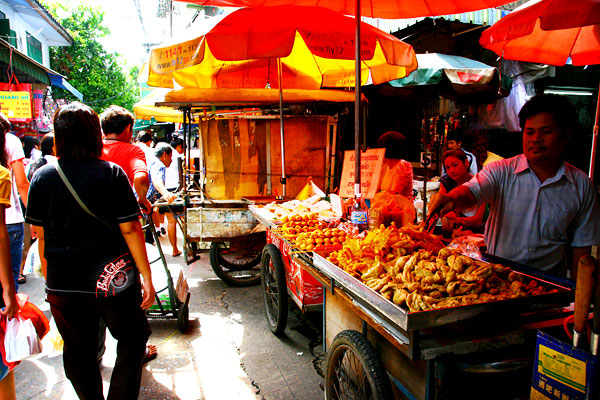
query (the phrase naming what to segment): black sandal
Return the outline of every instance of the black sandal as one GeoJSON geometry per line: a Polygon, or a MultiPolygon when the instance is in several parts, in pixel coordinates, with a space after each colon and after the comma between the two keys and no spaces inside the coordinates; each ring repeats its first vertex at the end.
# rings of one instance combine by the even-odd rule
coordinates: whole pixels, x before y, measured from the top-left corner
{"type": "Polygon", "coordinates": [[[23,284],[27,282],[26,276],[22,274],[19,274],[17,281],[19,284],[23,284]]]}

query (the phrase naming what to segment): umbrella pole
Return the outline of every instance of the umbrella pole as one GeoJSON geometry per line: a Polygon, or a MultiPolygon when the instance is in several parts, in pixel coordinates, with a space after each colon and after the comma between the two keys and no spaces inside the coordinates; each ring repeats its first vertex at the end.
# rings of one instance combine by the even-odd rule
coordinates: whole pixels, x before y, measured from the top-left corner
{"type": "Polygon", "coordinates": [[[287,198],[286,197],[286,186],[285,163],[285,158],[284,135],[284,130],[283,107],[283,102],[282,79],[282,70],[281,59],[277,58],[278,75],[279,95],[279,103],[280,125],[281,154],[281,178],[283,199],[287,198]]]}
{"type": "Polygon", "coordinates": [[[355,197],[359,197],[361,194],[361,154],[360,150],[361,140],[361,109],[360,105],[361,95],[361,68],[360,45],[360,18],[361,14],[360,7],[360,0],[356,0],[355,5],[355,17],[356,21],[355,38],[355,116],[354,120],[355,158],[355,197]]]}
{"type": "Polygon", "coordinates": [[[594,182],[594,174],[596,154],[597,141],[599,128],[600,112],[600,84],[599,89],[598,95],[596,112],[592,138],[591,157],[590,161],[589,174],[590,179],[594,182]]]}

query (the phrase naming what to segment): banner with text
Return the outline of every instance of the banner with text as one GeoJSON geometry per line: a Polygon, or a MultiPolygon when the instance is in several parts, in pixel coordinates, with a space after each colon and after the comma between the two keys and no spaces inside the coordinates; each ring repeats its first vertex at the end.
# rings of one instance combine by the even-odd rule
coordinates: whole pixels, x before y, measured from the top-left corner
{"type": "Polygon", "coordinates": [[[31,93],[27,91],[0,91],[0,111],[6,115],[11,122],[29,122],[32,120],[31,97],[31,93]]]}
{"type": "MultiPolygon", "coordinates": [[[[379,148],[377,149],[369,149],[361,153],[361,193],[363,198],[372,199],[378,191],[383,171],[383,165],[385,158],[385,148],[379,148]]],[[[343,198],[349,198],[354,197],[355,171],[355,151],[345,151],[343,165],[339,194],[343,198]]]]}

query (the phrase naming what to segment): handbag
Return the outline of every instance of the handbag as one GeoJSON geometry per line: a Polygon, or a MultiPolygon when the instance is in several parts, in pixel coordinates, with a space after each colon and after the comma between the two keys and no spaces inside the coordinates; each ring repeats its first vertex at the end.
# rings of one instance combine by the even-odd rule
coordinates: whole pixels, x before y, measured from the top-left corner
{"type": "MultiPolygon", "coordinates": [[[[96,297],[108,297],[116,295],[122,292],[139,280],[139,275],[132,254],[128,251],[102,266],[98,277],[96,281],[96,297]]],[[[83,210],[88,214],[96,219],[112,231],[116,231],[120,235],[121,233],[117,226],[109,223],[99,217],[90,210],[80,198],[64,173],[60,166],[60,162],[57,162],[55,167],[61,179],[71,194],[83,210]]]]}

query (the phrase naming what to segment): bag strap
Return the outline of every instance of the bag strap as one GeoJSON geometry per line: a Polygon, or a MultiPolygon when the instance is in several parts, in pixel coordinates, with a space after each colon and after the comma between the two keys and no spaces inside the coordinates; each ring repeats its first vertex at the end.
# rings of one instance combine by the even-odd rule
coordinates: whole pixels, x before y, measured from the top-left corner
{"type": "Polygon", "coordinates": [[[113,231],[115,229],[114,226],[108,223],[99,217],[90,210],[85,204],[78,195],[73,187],[70,183],[60,166],[60,162],[56,162],[56,169],[59,175],[63,182],[66,186],[77,202],[85,212],[99,221],[104,225],[113,231]]]}

